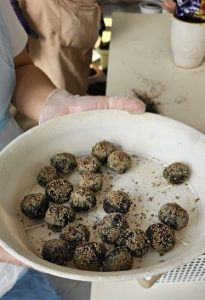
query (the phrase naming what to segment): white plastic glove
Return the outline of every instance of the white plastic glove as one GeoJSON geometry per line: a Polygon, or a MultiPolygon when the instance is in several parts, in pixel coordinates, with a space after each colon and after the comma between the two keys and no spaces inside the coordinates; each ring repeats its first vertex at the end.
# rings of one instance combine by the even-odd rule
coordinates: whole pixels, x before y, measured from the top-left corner
{"type": "Polygon", "coordinates": [[[109,97],[107,96],[81,96],[77,95],[75,96],[62,89],[56,89],[49,95],[45,101],[40,114],[39,120],[39,124],[40,124],[54,118],[73,113],[78,112],[89,110],[112,109],[116,109],[125,110],[131,113],[144,113],[145,109],[144,103],[140,100],[134,97],[114,96],[109,97]]]}
{"type": "Polygon", "coordinates": [[[14,286],[16,282],[24,273],[27,269],[23,267],[14,265],[9,263],[0,263],[0,275],[1,273],[0,280],[0,298],[14,286]]]}
{"type": "Polygon", "coordinates": [[[22,263],[13,257],[9,254],[0,246],[0,298],[8,291],[13,287],[17,280],[23,273],[26,269],[24,268],[22,263]]]}

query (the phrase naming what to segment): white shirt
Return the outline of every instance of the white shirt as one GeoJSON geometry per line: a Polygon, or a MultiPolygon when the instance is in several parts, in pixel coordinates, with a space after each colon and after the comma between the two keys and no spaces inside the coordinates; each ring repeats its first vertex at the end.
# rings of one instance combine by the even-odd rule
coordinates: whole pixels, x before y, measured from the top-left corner
{"type": "Polygon", "coordinates": [[[9,0],[0,0],[0,9],[3,13],[5,16],[9,32],[11,45],[13,57],[17,56],[25,47],[28,39],[26,34],[23,28],[19,22],[12,7],[11,6],[9,0]]]}

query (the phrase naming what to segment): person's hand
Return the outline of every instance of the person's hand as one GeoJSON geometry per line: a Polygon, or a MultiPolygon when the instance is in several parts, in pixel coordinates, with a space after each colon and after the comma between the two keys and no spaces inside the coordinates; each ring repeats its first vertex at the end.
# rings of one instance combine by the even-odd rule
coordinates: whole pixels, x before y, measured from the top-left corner
{"type": "Polygon", "coordinates": [[[12,256],[7,252],[0,246],[0,262],[4,263],[8,263],[13,264],[19,266],[23,266],[23,263],[18,260],[12,256]]]}
{"type": "Polygon", "coordinates": [[[57,89],[50,94],[46,100],[42,108],[39,119],[40,124],[54,118],[65,115],[73,113],[78,112],[89,110],[112,109],[116,109],[123,110],[127,111],[131,113],[144,113],[145,109],[145,106],[143,102],[135,97],[115,96],[107,97],[109,96],[76,96],[69,94],[66,90],[57,89]]]}
{"type": "Polygon", "coordinates": [[[176,3],[172,0],[164,0],[163,5],[164,8],[171,13],[173,13],[175,9],[176,5],[176,3]]]}

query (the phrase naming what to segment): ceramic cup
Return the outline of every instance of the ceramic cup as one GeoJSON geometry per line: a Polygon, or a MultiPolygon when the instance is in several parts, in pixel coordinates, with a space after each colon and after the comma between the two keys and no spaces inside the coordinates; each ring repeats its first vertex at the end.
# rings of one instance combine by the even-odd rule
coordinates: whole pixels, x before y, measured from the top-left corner
{"type": "Polygon", "coordinates": [[[174,63],[178,66],[184,68],[193,68],[197,67],[202,63],[205,56],[205,23],[193,23],[180,20],[174,16],[172,16],[171,29],[170,37],[171,47],[174,63]]]}
{"type": "Polygon", "coordinates": [[[140,2],[139,5],[140,12],[145,14],[149,14],[162,13],[162,7],[160,3],[161,2],[155,1],[143,1],[145,2],[140,2]]]}

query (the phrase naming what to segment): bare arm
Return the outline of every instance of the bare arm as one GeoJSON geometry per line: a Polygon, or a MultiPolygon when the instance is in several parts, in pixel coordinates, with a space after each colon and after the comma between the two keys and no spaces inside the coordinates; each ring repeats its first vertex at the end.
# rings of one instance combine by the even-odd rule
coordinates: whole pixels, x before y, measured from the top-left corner
{"type": "Polygon", "coordinates": [[[176,3],[172,0],[164,0],[163,5],[163,6],[168,12],[173,13],[175,9],[176,5],[176,3]]]}
{"type": "Polygon", "coordinates": [[[20,266],[21,266],[25,265],[19,261],[15,258],[9,254],[0,246],[0,262],[9,263],[20,266]]]}
{"type": "Polygon", "coordinates": [[[38,121],[40,111],[43,103],[49,94],[56,88],[47,76],[37,67],[33,63],[28,53],[24,49],[19,55],[14,58],[14,62],[16,70],[16,86],[12,102],[20,112],[29,117],[33,119],[38,121]]]}
{"type": "MultiPolygon", "coordinates": [[[[56,88],[47,76],[38,68],[34,65],[28,53],[24,49],[18,56],[14,58],[14,62],[16,70],[16,86],[12,102],[18,110],[27,116],[34,119],[38,121],[39,114],[43,103],[49,94],[56,88]]],[[[14,264],[18,265],[22,265],[22,263],[10,255],[0,246],[0,262],[5,262],[14,264]]]]}

